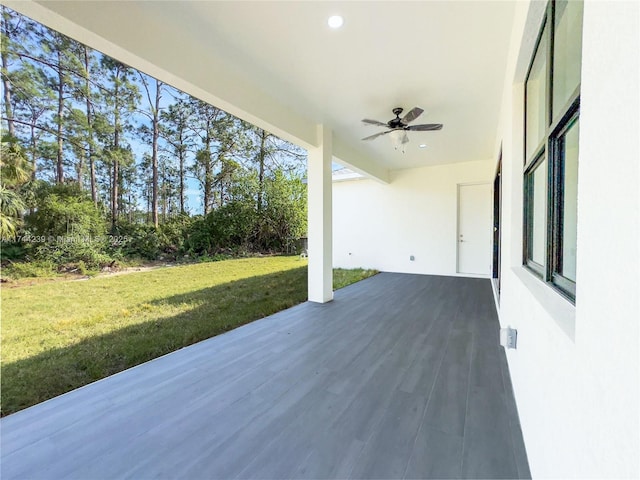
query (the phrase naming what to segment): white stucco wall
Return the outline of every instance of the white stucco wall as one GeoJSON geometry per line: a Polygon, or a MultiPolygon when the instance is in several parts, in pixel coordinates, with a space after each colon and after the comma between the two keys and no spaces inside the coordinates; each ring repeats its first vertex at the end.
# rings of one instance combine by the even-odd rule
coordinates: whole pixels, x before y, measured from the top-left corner
{"type": "Polygon", "coordinates": [[[640,224],[639,73],[639,3],[586,1],[584,13],[578,202],[577,297],[575,307],[521,268],[522,222],[522,85],[523,75],[516,65],[530,58],[532,46],[530,40],[537,32],[538,25],[526,25],[527,4],[519,4],[519,19],[514,30],[513,58],[511,86],[505,90],[500,140],[503,145],[503,249],[500,323],[518,328],[518,349],[507,354],[533,478],[640,478],[640,472],[640,273],[640,224]]]}
{"type": "Polygon", "coordinates": [[[492,182],[494,167],[491,161],[476,161],[456,164],[391,171],[389,185],[369,180],[359,180],[333,183],[334,266],[346,268],[364,267],[393,272],[450,275],[456,275],[457,221],[457,185],[478,182],[492,182]],[[415,261],[409,260],[413,254],[415,261]]]}

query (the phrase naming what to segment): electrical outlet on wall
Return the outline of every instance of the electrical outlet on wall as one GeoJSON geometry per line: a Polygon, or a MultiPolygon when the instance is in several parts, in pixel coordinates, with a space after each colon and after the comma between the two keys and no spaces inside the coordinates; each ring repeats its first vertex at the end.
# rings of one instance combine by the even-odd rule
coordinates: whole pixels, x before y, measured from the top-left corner
{"type": "Polygon", "coordinates": [[[500,329],[500,345],[508,349],[517,349],[517,330],[512,328],[509,325],[508,327],[500,329]]]}

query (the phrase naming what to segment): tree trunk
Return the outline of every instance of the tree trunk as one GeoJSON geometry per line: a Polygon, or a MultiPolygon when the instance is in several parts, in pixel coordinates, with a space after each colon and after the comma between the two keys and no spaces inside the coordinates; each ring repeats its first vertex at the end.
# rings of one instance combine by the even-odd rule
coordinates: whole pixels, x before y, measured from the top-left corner
{"type": "Polygon", "coordinates": [[[118,199],[119,191],[118,193],[119,163],[116,157],[113,160],[112,196],[111,200],[112,220],[112,226],[116,226],[117,222],[118,212],[118,199]]]}
{"type": "Polygon", "coordinates": [[[151,222],[151,213],[152,207],[151,209],[152,199],[151,190],[147,184],[146,190],[147,208],[146,221],[147,223],[151,222]]]}
{"type": "Polygon", "coordinates": [[[78,163],[76,169],[76,179],[78,186],[80,190],[83,190],[83,183],[82,181],[84,173],[84,164],[83,157],[82,155],[78,155],[78,163]]]}
{"type": "Polygon", "coordinates": [[[114,92],[114,136],[113,151],[114,155],[112,156],[113,166],[112,189],[111,207],[112,219],[112,226],[115,227],[117,223],[119,208],[118,202],[119,196],[119,153],[119,132],[120,128],[119,107],[118,97],[119,93],[119,74],[116,74],[116,78],[114,92]]]}
{"type": "MultiPolygon", "coordinates": [[[[211,187],[210,159],[207,158],[205,164],[204,193],[204,216],[209,212],[210,201],[211,187]]],[[[207,156],[209,153],[207,150],[207,156]]]]}
{"type": "Polygon", "coordinates": [[[156,79],[156,88],[155,105],[153,111],[153,115],[152,124],[153,128],[152,149],[152,221],[155,228],[158,228],[158,150],[159,128],[159,114],[162,83],[156,79]]]}
{"type": "Polygon", "coordinates": [[[162,212],[163,224],[167,222],[169,206],[170,196],[168,192],[167,183],[167,176],[166,165],[163,165],[162,180],[162,185],[160,199],[161,197],[161,208],[162,212]]]}
{"type": "Polygon", "coordinates": [[[211,139],[210,134],[210,122],[208,121],[206,125],[207,130],[206,137],[205,145],[204,170],[204,215],[206,215],[209,211],[212,189],[211,155],[210,150],[211,139]]]}
{"type": "MultiPolygon", "coordinates": [[[[84,55],[85,73],[86,74],[85,81],[86,112],[87,126],[87,161],[90,171],[91,195],[94,205],[97,205],[97,197],[95,173],[95,169],[93,155],[93,122],[91,108],[91,95],[90,74],[91,76],[90,65],[88,47],[84,46],[83,51],[84,55]]],[[[81,188],[82,186],[82,168],[80,168],[78,182],[81,188]]]]}
{"type": "MultiPolygon", "coordinates": [[[[4,96],[5,114],[7,118],[8,130],[9,135],[15,138],[15,125],[13,121],[13,114],[11,100],[12,102],[12,87],[7,74],[8,72],[8,55],[5,48],[1,52],[1,60],[3,73],[2,77],[4,96]]],[[[3,5],[1,13],[3,22],[2,23],[2,32],[6,39],[7,45],[11,40],[10,35],[10,31],[8,27],[8,15],[5,10],[3,5]]]]}
{"type": "Polygon", "coordinates": [[[90,153],[89,160],[90,173],[91,193],[92,201],[97,208],[98,201],[97,192],[96,175],[94,158],[92,153],[90,153]]]}
{"type": "Polygon", "coordinates": [[[85,45],[84,50],[84,58],[86,73],[86,82],[85,86],[86,90],[86,111],[88,131],[88,143],[87,156],[90,172],[90,183],[92,202],[97,206],[98,201],[96,176],[94,155],[93,148],[93,121],[91,109],[91,77],[89,53],[89,49],[85,45]]]}
{"type": "Polygon", "coordinates": [[[30,128],[31,132],[31,146],[32,150],[31,161],[32,166],[31,179],[35,181],[36,180],[37,166],[37,141],[35,131],[35,126],[33,123],[30,128]]]}
{"type": "Polygon", "coordinates": [[[261,133],[260,138],[261,142],[258,156],[259,166],[259,180],[257,200],[257,211],[261,212],[263,205],[264,176],[265,170],[266,144],[268,133],[264,130],[260,130],[261,133]]]}
{"type": "Polygon", "coordinates": [[[60,184],[64,182],[63,155],[63,124],[64,102],[64,77],[62,69],[62,53],[59,49],[57,53],[58,63],[57,69],[58,79],[58,91],[57,126],[57,151],[56,174],[56,182],[60,184]]]}
{"type": "Polygon", "coordinates": [[[185,181],[185,174],[184,170],[185,164],[185,159],[184,144],[182,126],[180,126],[180,132],[179,167],[179,190],[180,200],[179,198],[180,213],[183,214],[185,213],[185,203],[184,199],[185,181]]]}

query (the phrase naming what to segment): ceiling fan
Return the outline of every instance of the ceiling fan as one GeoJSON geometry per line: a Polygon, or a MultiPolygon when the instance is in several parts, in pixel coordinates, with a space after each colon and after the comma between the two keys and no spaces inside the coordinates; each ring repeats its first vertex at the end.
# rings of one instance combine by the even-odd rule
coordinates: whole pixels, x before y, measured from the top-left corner
{"type": "Polygon", "coordinates": [[[396,148],[409,142],[407,131],[427,131],[442,130],[443,124],[430,124],[408,125],[423,113],[423,109],[416,107],[411,110],[400,119],[400,115],[403,111],[403,108],[398,107],[391,110],[396,117],[388,122],[384,123],[376,120],[364,119],[361,121],[366,124],[385,127],[390,129],[361,139],[367,141],[372,140],[380,136],[393,132],[393,138],[396,148]]]}

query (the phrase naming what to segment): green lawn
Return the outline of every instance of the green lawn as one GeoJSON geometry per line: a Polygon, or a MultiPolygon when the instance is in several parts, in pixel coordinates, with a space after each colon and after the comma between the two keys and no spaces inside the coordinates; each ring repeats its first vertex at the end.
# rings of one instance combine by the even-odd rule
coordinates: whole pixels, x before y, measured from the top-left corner
{"type": "MultiPolygon", "coordinates": [[[[179,266],[117,276],[96,278],[84,281],[61,281],[14,288],[1,288],[2,336],[2,360],[1,383],[2,415],[6,415],[159,356],[266,316],[306,300],[307,278],[307,262],[297,257],[263,257],[179,266]]],[[[363,270],[335,270],[334,287],[339,288],[377,273],[363,270]]]]}

